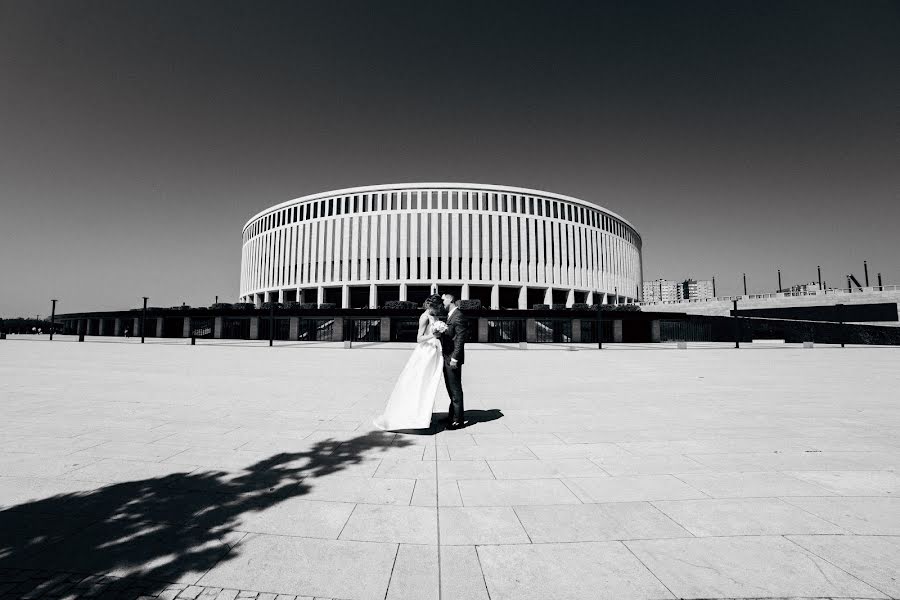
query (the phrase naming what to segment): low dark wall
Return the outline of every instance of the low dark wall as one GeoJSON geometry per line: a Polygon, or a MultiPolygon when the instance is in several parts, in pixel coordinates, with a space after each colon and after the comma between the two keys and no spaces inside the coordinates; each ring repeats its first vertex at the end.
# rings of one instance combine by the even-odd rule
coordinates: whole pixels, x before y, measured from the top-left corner
{"type": "MultiPolygon", "coordinates": [[[[832,344],[842,343],[851,344],[900,345],[900,327],[882,327],[870,325],[844,324],[825,322],[770,319],[742,317],[737,319],[740,342],[749,342],[754,339],[782,339],[789,343],[814,342],[832,344]]],[[[727,317],[690,316],[687,320],[711,323],[711,341],[727,342],[735,339],[735,319],[727,317]]]]}
{"type": "MultiPolygon", "coordinates": [[[[793,307],[754,309],[738,309],[738,316],[813,321],[875,322],[880,321],[898,321],[898,305],[894,303],[872,303],[870,304],[849,304],[843,305],[839,308],[835,305],[793,307]]],[[[730,314],[734,315],[734,310],[730,314]]]]}

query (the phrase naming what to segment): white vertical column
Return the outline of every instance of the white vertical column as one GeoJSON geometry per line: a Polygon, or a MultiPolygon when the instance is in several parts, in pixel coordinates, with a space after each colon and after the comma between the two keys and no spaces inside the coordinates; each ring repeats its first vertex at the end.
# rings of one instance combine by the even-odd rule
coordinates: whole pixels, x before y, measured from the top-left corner
{"type": "Polygon", "coordinates": [[[315,221],[311,223],[312,236],[311,243],[311,282],[318,284],[321,282],[321,269],[319,265],[321,260],[321,249],[322,245],[321,238],[320,221],[315,221]]]}
{"type": "Polygon", "coordinates": [[[334,256],[334,233],[335,219],[329,219],[325,221],[326,233],[324,264],[325,274],[323,278],[323,282],[331,282],[334,278],[333,268],[334,256]]]}
{"type": "Polygon", "coordinates": [[[367,268],[367,262],[369,259],[369,227],[370,215],[364,214],[360,219],[360,240],[359,244],[360,250],[360,272],[359,281],[367,281],[371,279],[371,274],[367,268]]]}
{"type": "MultiPolygon", "coordinates": [[[[481,262],[481,256],[480,247],[482,236],[480,225],[480,213],[476,212],[472,216],[472,226],[470,242],[472,255],[472,272],[470,275],[471,280],[478,281],[482,279],[481,262]]],[[[476,192],[472,194],[473,200],[480,195],[476,192]]]]}
{"type": "MultiPolygon", "coordinates": [[[[481,251],[482,258],[481,271],[481,277],[482,281],[491,281],[493,277],[491,271],[491,252],[490,239],[491,223],[488,212],[484,212],[481,218],[481,236],[482,240],[481,251]]],[[[489,198],[487,193],[483,193],[482,206],[489,206],[489,198]]]]}
{"type": "MultiPolygon", "coordinates": [[[[409,252],[409,240],[408,229],[409,213],[403,212],[398,215],[399,239],[399,268],[398,279],[406,281],[409,277],[409,268],[408,264],[409,252]]],[[[405,294],[405,284],[403,288],[405,294]]]]}
{"type": "Polygon", "coordinates": [[[350,281],[356,281],[361,278],[359,266],[360,246],[359,242],[360,230],[360,216],[354,215],[349,218],[350,224],[350,252],[349,256],[350,270],[350,281]]]}
{"type": "Polygon", "coordinates": [[[460,277],[464,281],[468,281],[472,278],[470,265],[471,253],[471,213],[466,212],[461,215],[461,248],[462,268],[460,277]]]}
{"type": "Polygon", "coordinates": [[[418,224],[420,217],[417,211],[409,215],[409,271],[408,278],[412,280],[419,279],[421,276],[419,272],[419,258],[421,250],[421,242],[419,237],[418,224]]]}
{"type": "Polygon", "coordinates": [[[502,247],[500,237],[500,218],[498,214],[491,212],[490,217],[491,245],[491,279],[498,282],[501,278],[500,267],[500,262],[502,247]]]}
{"type": "Polygon", "coordinates": [[[518,232],[517,237],[518,253],[521,257],[519,261],[518,270],[518,277],[517,281],[530,281],[529,274],[529,263],[527,236],[528,235],[527,226],[528,218],[523,215],[518,218],[518,232]]]}
{"type": "MultiPolygon", "coordinates": [[[[388,215],[381,213],[378,217],[380,227],[378,236],[379,254],[379,264],[380,262],[379,276],[382,281],[388,279],[389,275],[388,255],[389,249],[389,241],[387,233],[388,223],[388,215]]],[[[382,194],[382,207],[384,207],[389,200],[389,194],[382,194]]]]}
{"type": "Polygon", "coordinates": [[[562,224],[554,220],[553,225],[554,232],[553,239],[555,251],[554,270],[554,282],[557,284],[563,284],[562,271],[562,254],[564,251],[562,243],[562,224]]]}
{"type": "Polygon", "coordinates": [[[500,275],[499,279],[502,281],[511,281],[511,269],[512,259],[510,251],[510,246],[509,217],[505,214],[501,214],[497,216],[500,226],[499,230],[500,238],[500,275]]]}
{"type": "Polygon", "coordinates": [[[537,250],[538,242],[536,220],[534,216],[529,216],[526,220],[526,233],[529,237],[528,252],[528,273],[527,280],[531,283],[535,283],[539,281],[538,276],[537,261],[537,250]]]}
{"type": "Polygon", "coordinates": [[[568,234],[567,246],[568,284],[571,288],[577,285],[576,280],[576,265],[577,257],[575,239],[576,241],[576,230],[574,225],[567,222],[566,227],[568,234]]]}
{"type": "Polygon", "coordinates": [[[282,228],[278,230],[277,263],[276,286],[280,288],[284,283],[284,268],[286,249],[285,247],[286,243],[286,230],[282,228]]]}
{"type": "MultiPolygon", "coordinates": [[[[440,246],[441,278],[446,280],[450,278],[450,260],[451,246],[449,220],[448,212],[442,211],[439,214],[441,235],[440,246]]],[[[450,192],[439,192],[442,194],[450,192]]]]}
{"type": "Polygon", "coordinates": [[[536,232],[536,242],[535,246],[536,264],[536,276],[535,281],[539,283],[546,283],[545,254],[545,221],[539,219],[535,219],[534,224],[536,232]]]}
{"type": "Polygon", "coordinates": [[[458,280],[461,278],[460,267],[460,260],[461,256],[460,247],[460,215],[457,211],[450,214],[449,232],[450,230],[450,269],[448,275],[450,279],[458,280]]]}
{"type": "Polygon", "coordinates": [[[438,219],[439,213],[427,213],[428,225],[426,229],[430,231],[430,239],[431,239],[429,260],[431,267],[431,271],[429,280],[433,282],[437,279],[438,269],[438,262],[440,258],[440,252],[437,231],[438,233],[439,223],[438,219]]]}
{"type": "Polygon", "coordinates": [[[350,273],[350,247],[352,234],[350,229],[352,219],[345,214],[341,218],[342,225],[341,230],[341,274],[341,280],[346,283],[349,279],[350,273]]]}

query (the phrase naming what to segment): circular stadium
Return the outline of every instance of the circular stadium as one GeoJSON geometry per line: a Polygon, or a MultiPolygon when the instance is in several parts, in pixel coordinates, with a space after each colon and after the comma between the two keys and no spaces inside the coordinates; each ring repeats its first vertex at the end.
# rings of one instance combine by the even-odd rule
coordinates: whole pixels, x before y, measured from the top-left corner
{"type": "Polygon", "coordinates": [[[349,188],[306,196],[273,206],[255,215],[244,225],[240,280],[240,301],[260,305],[265,302],[331,303],[341,308],[375,308],[395,299],[420,303],[434,291],[455,293],[461,299],[477,299],[490,309],[527,309],[536,304],[620,303],[640,300],[642,284],[641,236],[625,218],[587,201],[549,192],[506,186],[458,183],[410,183],[349,188]]]}

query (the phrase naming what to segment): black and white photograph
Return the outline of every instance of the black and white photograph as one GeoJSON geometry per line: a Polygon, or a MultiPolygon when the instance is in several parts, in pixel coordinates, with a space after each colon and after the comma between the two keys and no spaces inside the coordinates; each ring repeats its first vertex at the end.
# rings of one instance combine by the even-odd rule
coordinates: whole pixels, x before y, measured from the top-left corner
{"type": "Polygon", "coordinates": [[[0,600],[899,600],[900,594],[900,2],[896,0],[461,0],[452,2],[399,0],[0,0],[0,600]]]}

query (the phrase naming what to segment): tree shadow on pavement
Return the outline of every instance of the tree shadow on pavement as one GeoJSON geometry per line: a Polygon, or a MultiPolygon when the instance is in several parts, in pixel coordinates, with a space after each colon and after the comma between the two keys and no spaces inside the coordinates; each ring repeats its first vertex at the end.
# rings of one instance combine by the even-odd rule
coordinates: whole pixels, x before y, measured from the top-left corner
{"type": "MultiPolygon", "coordinates": [[[[245,534],[241,529],[243,515],[263,511],[291,498],[303,496],[316,486],[316,479],[333,474],[378,455],[379,451],[411,444],[392,435],[374,433],[342,441],[332,440],[317,441],[303,451],[276,454],[252,465],[231,471],[203,470],[106,485],[85,491],[73,492],[18,504],[0,511],[0,569],[37,569],[83,574],[102,574],[123,578],[115,583],[119,589],[136,588],[151,596],[171,583],[193,584],[217,563],[241,553],[237,544],[245,534]]],[[[71,489],[81,483],[87,488],[93,483],[68,480],[63,483],[71,489]]]]}

